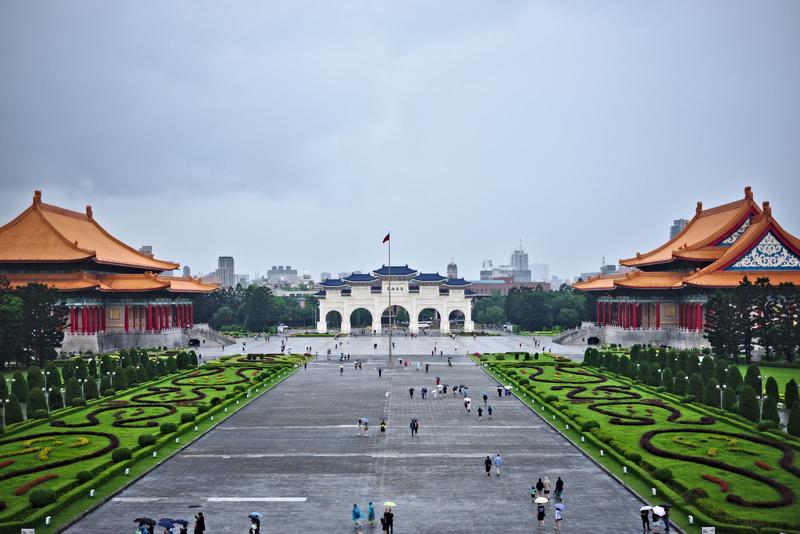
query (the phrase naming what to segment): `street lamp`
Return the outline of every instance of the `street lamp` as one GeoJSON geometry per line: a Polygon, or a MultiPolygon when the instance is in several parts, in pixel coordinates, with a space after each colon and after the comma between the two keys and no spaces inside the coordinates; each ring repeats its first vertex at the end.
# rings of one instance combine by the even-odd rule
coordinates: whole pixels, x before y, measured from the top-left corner
{"type": "Polygon", "coordinates": [[[50,409],[49,406],[49,395],[52,390],[52,388],[46,388],[44,394],[45,392],[46,405],[47,413],[49,414],[50,409]]]}
{"type": "Polygon", "coordinates": [[[2,403],[2,417],[3,427],[5,428],[6,424],[5,415],[5,410],[6,404],[10,402],[10,398],[5,398],[7,399],[0,399],[0,403],[2,403]]]}
{"type": "Polygon", "coordinates": [[[762,419],[763,409],[763,401],[765,400],[766,396],[762,395],[760,395],[757,397],[759,401],[759,423],[762,419]]]}
{"type": "Polygon", "coordinates": [[[80,382],[81,392],[81,397],[84,398],[85,398],[84,391],[84,386],[87,381],[87,379],[78,379],[79,384],[80,382]]]}
{"type": "Polygon", "coordinates": [[[61,395],[62,402],[62,406],[67,406],[66,400],[64,398],[65,394],[65,390],[64,388],[60,388],[59,391],[61,395]]]}
{"type": "Polygon", "coordinates": [[[722,411],[723,407],[723,398],[724,392],[727,386],[726,385],[722,385],[720,386],[719,384],[715,386],[719,390],[720,394],[720,408],[722,411]]]}

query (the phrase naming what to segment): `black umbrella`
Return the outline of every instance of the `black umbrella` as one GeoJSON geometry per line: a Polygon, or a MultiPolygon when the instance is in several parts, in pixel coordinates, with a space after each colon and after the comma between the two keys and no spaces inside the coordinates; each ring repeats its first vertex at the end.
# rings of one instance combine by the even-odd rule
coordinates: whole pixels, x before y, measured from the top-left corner
{"type": "Polygon", "coordinates": [[[188,521],[183,519],[176,519],[175,518],[174,523],[179,524],[184,526],[188,526],[188,521]]]}
{"type": "Polygon", "coordinates": [[[153,525],[153,526],[157,524],[156,520],[153,519],[148,517],[141,517],[133,520],[136,523],[148,525],[148,526],[153,525]]]}

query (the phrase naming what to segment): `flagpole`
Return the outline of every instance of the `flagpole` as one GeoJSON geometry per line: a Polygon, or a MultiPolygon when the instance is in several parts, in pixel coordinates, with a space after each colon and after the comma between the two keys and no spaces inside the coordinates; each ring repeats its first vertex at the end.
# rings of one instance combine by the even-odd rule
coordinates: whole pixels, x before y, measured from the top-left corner
{"type": "Polygon", "coordinates": [[[389,286],[389,313],[390,317],[389,332],[389,366],[393,366],[392,343],[393,317],[393,311],[391,299],[391,282],[392,284],[391,275],[391,235],[389,231],[388,260],[389,286]]]}

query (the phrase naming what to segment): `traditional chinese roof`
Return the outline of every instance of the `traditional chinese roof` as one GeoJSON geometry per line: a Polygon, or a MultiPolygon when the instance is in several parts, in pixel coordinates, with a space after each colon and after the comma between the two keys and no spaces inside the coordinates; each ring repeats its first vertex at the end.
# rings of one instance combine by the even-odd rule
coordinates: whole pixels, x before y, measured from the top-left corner
{"type": "Polygon", "coordinates": [[[384,276],[414,276],[418,274],[416,270],[409,268],[408,265],[400,266],[390,266],[383,265],[382,267],[373,271],[372,274],[379,277],[384,276]]]}
{"type": "Polygon", "coordinates": [[[453,288],[461,288],[466,287],[472,285],[471,282],[467,281],[462,278],[455,278],[453,279],[448,279],[444,284],[445,286],[453,288]]]}
{"type": "Polygon", "coordinates": [[[12,288],[24,286],[30,283],[39,283],[63,292],[91,290],[97,290],[103,292],[146,292],[163,290],[173,293],[206,293],[217,289],[217,284],[205,284],[196,279],[190,278],[161,276],[150,273],[138,274],[116,274],[98,275],[82,272],[73,272],[69,273],[27,273],[5,274],[12,288]]]}
{"type": "Polygon", "coordinates": [[[712,261],[718,258],[723,251],[719,250],[729,247],[738,240],[749,225],[752,216],[760,214],[761,210],[754,202],[751,187],[746,187],[743,199],[709,209],[703,209],[701,201],[697,203],[695,216],[690,220],[686,227],[663,245],[647,253],[637,253],[635,257],[619,260],[622,265],[641,268],[671,263],[677,259],[704,261],[712,261]]]}
{"type": "Polygon", "coordinates": [[[341,288],[346,286],[346,283],[341,279],[328,279],[323,281],[318,284],[320,287],[327,288],[341,288]]]}
{"type": "MultiPolygon", "coordinates": [[[[738,226],[731,236],[721,238],[727,244],[700,245],[690,252],[706,261],[706,265],[690,271],[681,270],[647,271],[635,270],[628,273],[594,277],[586,281],[574,284],[575,288],[584,291],[613,291],[618,288],[624,289],[659,290],[679,289],[687,287],[706,288],[732,288],[738,286],[746,276],[751,280],[768,277],[773,286],[785,282],[800,285],[800,240],[783,229],[773,217],[769,202],[764,202],[762,207],[747,218],[747,224],[738,226]]],[[[721,239],[718,234],[715,239],[721,239]]]]}
{"type": "Polygon", "coordinates": [[[424,283],[440,283],[446,281],[447,279],[446,277],[441,275],[438,273],[420,273],[413,277],[413,281],[424,283]]]}
{"type": "Polygon", "coordinates": [[[34,195],[33,204],[12,221],[0,228],[0,263],[58,263],[84,261],[91,261],[101,264],[114,265],[153,271],[173,270],[179,267],[178,263],[159,260],[139,252],[111,235],[94,220],[91,207],[87,206],[85,214],[42,203],[41,193],[37,191],[34,195]]]}
{"type": "Polygon", "coordinates": [[[355,273],[343,278],[342,280],[349,283],[357,283],[355,284],[364,283],[372,283],[377,279],[373,275],[369,274],[355,274],[355,273]]]}

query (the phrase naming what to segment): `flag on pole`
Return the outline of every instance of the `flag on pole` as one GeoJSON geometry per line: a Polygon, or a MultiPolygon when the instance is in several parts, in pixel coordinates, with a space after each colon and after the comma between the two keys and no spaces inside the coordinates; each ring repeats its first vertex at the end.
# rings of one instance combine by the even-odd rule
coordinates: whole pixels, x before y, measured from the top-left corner
{"type": "Polygon", "coordinates": [[[390,233],[387,233],[382,242],[382,243],[386,243],[386,242],[390,241],[390,233]]]}

